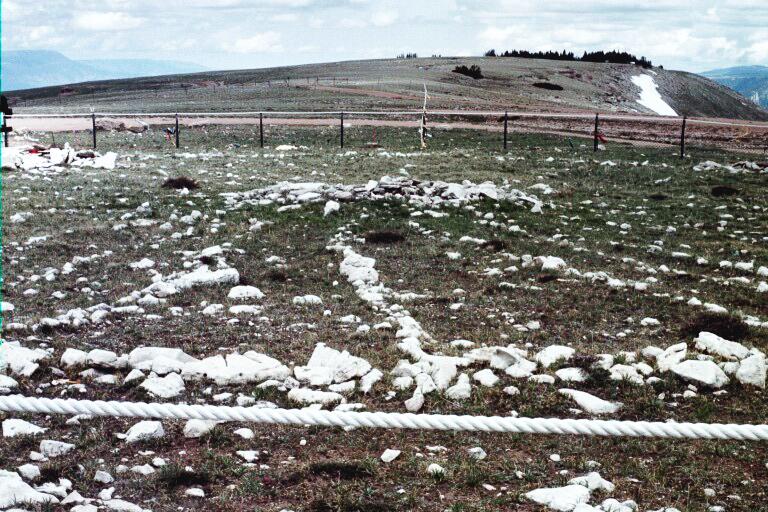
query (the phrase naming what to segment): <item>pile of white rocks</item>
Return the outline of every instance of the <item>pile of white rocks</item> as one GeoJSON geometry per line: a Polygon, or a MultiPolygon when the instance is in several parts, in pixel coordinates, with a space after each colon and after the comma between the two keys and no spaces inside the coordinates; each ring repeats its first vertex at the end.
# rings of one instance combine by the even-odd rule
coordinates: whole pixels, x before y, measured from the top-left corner
{"type": "Polygon", "coordinates": [[[367,200],[404,200],[416,205],[433,207],[443,204],[458,205],[484,199],[511,201],[532,207],[536,211],[540,211],[543,204],[536,196],[528,194],[507,184],[499,186],[491,182],[476,184],[466,180],[461,183],[434,181],[422,181],[400,176],[384,176],[378,180],[372,180],[363,185],[328,184],[319,182],[299,183],[281,182],[271,186],[246,192],[222,193],[229,207],[238,208],[247,205],[260,205],[275,204],[294,205],[326,201],[345,202],[367,200]]]}

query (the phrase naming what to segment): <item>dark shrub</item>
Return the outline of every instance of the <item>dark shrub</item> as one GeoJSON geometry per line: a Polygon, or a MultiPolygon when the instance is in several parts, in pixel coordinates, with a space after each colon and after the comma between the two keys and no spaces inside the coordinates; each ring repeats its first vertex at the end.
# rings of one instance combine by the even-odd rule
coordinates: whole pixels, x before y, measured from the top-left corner
{"type": "Polygon", "coordinates": [[[682,327],[681,334],[687,338],[692,338],[698,336],[700,332],[704,331],[713,333],[728,340],[735,341],[741,340],[747,337],[750,333],[750,329],[748,325],[740,319],[728,314],[704,312],[692,319],[682,327]]]}
{"type": "Polygon", "coordinates": [[[454,68],[453,72],[464,75],[470,77],[474,79],[480,79],[484,78],[481,71],[480,67],[476,65],[471,65],[469,68],[465,65],[459,65],[454,68]]]}
{"type": "Polygon", "coordinates": [[[191,178],[184,176],[179,177],[166,179],[164,183],[162,184],[162,188],[183,189],[187,189],[191,190],[199,188],[199,185],[197,181],[191,178]]]}
{"type": "Polygon", "coordinates": [[[382,230],[380,231],[373,231],[366,233],[364,237],[367,243],[374,244],[392,244],[401,242],[405,240],[405,236],[398,231],[382,230]]]}

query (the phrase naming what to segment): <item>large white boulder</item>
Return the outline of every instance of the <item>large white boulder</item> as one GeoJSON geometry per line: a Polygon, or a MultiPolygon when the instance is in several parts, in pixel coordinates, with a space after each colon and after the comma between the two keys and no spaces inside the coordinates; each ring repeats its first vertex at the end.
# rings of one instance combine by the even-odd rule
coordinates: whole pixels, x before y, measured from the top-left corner
{"type": "Polygon", "coordinates": [[[764,389],[766,385],[766,373],[767,371],[765,355],[761,352],[754,350],[750,356],[742,360],[740,365],[735,375],[736,379],[741,383],[747,385],[753,385],[764,389]]]}
{"type": "Polygon", "coordinates": [[[527,498],[539,504],[544,505],[555,511],[562,512],[571,512],[580,504],[589,502],[590,496],[590,491],[586,486],[574,484],[555,488],[546,488],[536,489],[525,494],[527,498]]]}
{"type": "Polygon", "coordinates": [[[670,368],[672,372],[685,380],[709,387],[718,388],[728,384],[729,380],[727,376],[719,366],[712,361],[704,360],[686,360],[670,368]]]}
{"type": "Polygon", "coordinates": [[[750,352],[748,348],[739,343],[727,340],[715,334],[705,331],[699,333],[699,336],[694,340],[696,343],[696,349],[708,353],[718,355],[726,359],[743,359],[749,356],[750,352]]]}
{"type": "Polygon", "coordinates": [[[56,497],[37,491],[21,479],[18,473],[2,470],[0,470],[0,509],[10,508],[20,504],[51,503],[60,503],[56,497]]]}

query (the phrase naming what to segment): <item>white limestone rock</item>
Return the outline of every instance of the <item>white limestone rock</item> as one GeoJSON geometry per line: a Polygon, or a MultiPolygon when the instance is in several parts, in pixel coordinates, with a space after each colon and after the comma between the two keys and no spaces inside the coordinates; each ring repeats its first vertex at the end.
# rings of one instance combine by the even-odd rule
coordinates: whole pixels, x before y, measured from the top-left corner
{"type": "Polygon", "coordinates": [[[244,285],[233,286],[228,294],[228,299],[236,300],[249,299],[254,299],[259,300],[265,297],[264,293],[258,288],[254,286],[244,285]]]}
{"type": "Polygon", "coordinates": [[[58,499],[52,495],[37,491],[28,484],[24,482],[19,474],[10,471],[0,470],[0,509],[5,509],[14,507],[20,504],[37,504],[50,503],[55,504],[60,503],[58,499]]]}
{"type": "Polygon", "coordinates": [[[27,436],[41,434],[48,430],[38,426],[24,420],[11,418],[3,421],[2,424],[2,429],[3,437],[8,437],[27,436]]]}
{"type": "Polygon", "coordinates": [[[214,429],[219,422],[215,420],[210,420],[190,419],[185,425],[183,432],[186,438],[197,438],[201,437],[214,429]]]}
{"type": "Polygon", "coordinates": [[[456,400],[464,400],[470,398],[471,394],[471,387],[470,380],[467,374],[461,373],[458,378],[456,384],[448,388],[445,393],[447,397],[456,400]]]}
{"type": "Polygon", "coordinates": [[[397,458],[401,454],[401,450],[387,449],[381,454],[380,458],[383,462],[387,463],[391,462],[397,458]]]}
{"type": "Polygon", "coordinates": [[[579,406],[582,409],[588,413],[597,415],[604,414],[612,414],[618,411],[623,405],[618,402],[610,402],[602,399],[589,393],[577,390],[564,388],[559,390],[560,393],[573,399],[579,406]]]}
{"type": "Polygon", "coordinates": [[[185,391],[185,385],[184,381],[180,375],[176,373],[170,373],[164,377],[159,377],[152,375],[142,382],[140,387],[146,389],[151,395],[162,398],[173,398],[178,396],[185,391]]]}
{"type": "Polygon", "coordinates": [[[128,443],[132,443],[144,441],[156,438],[160,438],[164,436],[165,432],[161,422],[159,421],[154,421],[144,420],[133,425],[126,433],[125,441],[128,443]]]}
{"type": "Polygon", "coordinates": [[[534,359],[545,368],[549,368],[554,363],[561,360],[568,361],[575,354],[575,350],[573,348],[561,345],[552,345],[545,348],[535,355],[534,359]]]}
{"type": "Polygon", "coordinates": [[[482,385],[486,387],[493,387],[499,382],[499,378],[494,374],[492,370],[486,368],[477,372],[473,373],[473,379],[480,383],[482,385]]]}
{"type": "Polygon", "coordinates": [[[44,457],[53,458],[65,455],[74,449],[76,445],[54,440],[43,440],[40,444],[39,451],[44,457]]]}
{"type": "Polygon", "coordinates": [[[568,486],[553,488],[544,488],[536,489],[525,494],[527,498],[539,504],[544,505],[553,510],[560,512],[571,512],[580,504],[586,504],[590,498],[590,490],[586,487],[582,485],[566,485],[568,486]]]}
{"type": "Polygon", "coordinates": [[[748,348],[739,343],[727,340],[715,334],[708,332],[700,332],[697,338],[693,339],[696,343],[696,349],[706,353],[714,354],[729,360],[740,360],[749,356],[750,352],[748,348]]]}
{"type": "Polygon", "coordinates": [[[703,360],[686,360],[672,367],[670,371],[687,381],[714,388],[719,388],[729,383],[729,378],[718,365],[711,361],[703,360]]]}
{"type": "Polygon", "coordinates": [[[760,388],[766,388],[766,358],[764,354],[757,350],[753,350],[752,354],[748,357],[742,360],[735,374],[736,379],[741,383],[745,385],[753,385],[760,388]]]}

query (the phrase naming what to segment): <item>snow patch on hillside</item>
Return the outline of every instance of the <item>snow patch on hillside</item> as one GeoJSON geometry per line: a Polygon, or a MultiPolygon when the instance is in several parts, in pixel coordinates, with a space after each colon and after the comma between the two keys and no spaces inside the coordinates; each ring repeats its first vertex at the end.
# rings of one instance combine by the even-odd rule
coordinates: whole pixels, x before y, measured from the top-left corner
{"type": "Polygon", "coordinates": [[[636,75],[631,78],[632,82],[641,89],[640,97],[637,102],[641,105],[653,111],[657,114],[664,116],[679,116],[672,107],[667,104],[658,92],[658,86],[650,75],[636,75]]]}

